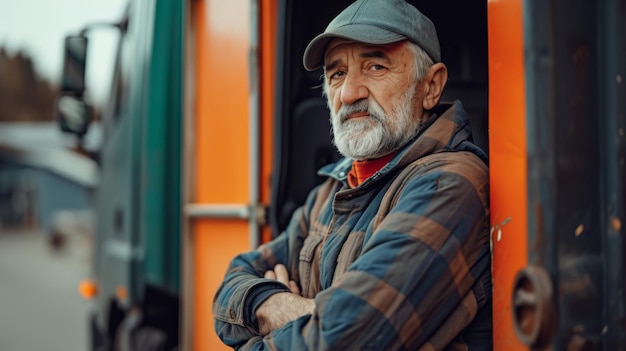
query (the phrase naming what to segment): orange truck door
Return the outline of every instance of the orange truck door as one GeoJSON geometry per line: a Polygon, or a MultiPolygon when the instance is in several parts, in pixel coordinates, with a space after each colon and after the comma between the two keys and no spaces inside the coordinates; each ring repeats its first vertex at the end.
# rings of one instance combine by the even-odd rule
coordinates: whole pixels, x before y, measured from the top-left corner
{"type": "Polygon", "coordinates": [[[182,243],[182,289],[183,301],[181,330],[182,350],[229,350],[217,337],[213,326],[212,301],[230,261],[234,256],[257,246],[263,239],[264,212],[269,198],[269,176],[272,109],[273,60],[275,1],[221,0],[192,0],[188,23],[186,89],[185,143],[184,158],[185,167],[184,215],[186,219],[182,243]]]}

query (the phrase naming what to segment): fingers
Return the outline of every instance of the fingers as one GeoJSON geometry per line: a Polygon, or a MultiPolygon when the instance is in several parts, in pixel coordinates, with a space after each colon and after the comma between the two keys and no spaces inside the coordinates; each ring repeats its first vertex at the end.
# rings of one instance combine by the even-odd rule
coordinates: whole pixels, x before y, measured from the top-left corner
{"type": "Polygon", "coordinates": [[[292,293],[300,295],[301,293],[299,288],[296,282],[291,280],[290,279],[288,286],[290,289],[290,290],[292,293]]]}
{"type": "Polygon", "coordinates": [[[264,278],[269,279],[277,280],[276,275],[273,270],[269,270],[265,272],[264,277],[264,278]]]}
{"type": "Polygon", "coordinates": [[[279,281],[288,286],[289,286],[289,274],[285,266],[281,264],[277,264],[274,268],[274,270],[276,277],[275,279],[279,281]]]}
{"type": "Polygon", "coordinates": [[[285,266],[281,264],[277,264],[274,268],[274,270],[269,270],[264,273],[264,278],[271,279],[279,281],[289,287],[289,288],[292,293],[299,294],[301,293],[299,287],[295,281],[289,279],[289,274],[285,266]]]}

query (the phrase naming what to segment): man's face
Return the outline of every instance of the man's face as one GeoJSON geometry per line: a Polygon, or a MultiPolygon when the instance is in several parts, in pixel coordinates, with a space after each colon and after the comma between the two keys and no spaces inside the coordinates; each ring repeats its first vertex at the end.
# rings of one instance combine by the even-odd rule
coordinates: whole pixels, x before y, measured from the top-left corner
{"type": "Polygon", "coordinates": [[[422,103],[423,97],[422,88],[414,78],[414,58],[409,48],[403,43],[397,43],[385,45],[372,45],[337,39],[333,39],[326,50],[324,65],[328,103],[330,110],[335,144],[342,155],[358,160],[373,159],[393,152],[417,135],[422,125],[422,103]]]}

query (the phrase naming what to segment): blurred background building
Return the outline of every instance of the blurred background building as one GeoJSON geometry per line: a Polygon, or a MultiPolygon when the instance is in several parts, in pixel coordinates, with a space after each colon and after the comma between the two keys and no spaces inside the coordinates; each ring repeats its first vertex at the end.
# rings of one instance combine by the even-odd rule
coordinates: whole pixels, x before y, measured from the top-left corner
{"type": "MultiPolygon", "coordinates": [[[[35,72],[32,59],[20,52],[10,56],[4,49],[0,49],[0,227],[4,230],[36,229],[46,233],[53,233],[58,212],[71,211],[84,215],[88,210],[90,193],[97,179],[97,165],[87,154],[77,147],[75,138],[62,133],[54,120],[52,108],[56,94],[56,87],[48,80],[41,77],[35,72]]],[[[97,150],[100,135],[99,126],[95,123],[84,144],[86,150],[97,150]]]]}

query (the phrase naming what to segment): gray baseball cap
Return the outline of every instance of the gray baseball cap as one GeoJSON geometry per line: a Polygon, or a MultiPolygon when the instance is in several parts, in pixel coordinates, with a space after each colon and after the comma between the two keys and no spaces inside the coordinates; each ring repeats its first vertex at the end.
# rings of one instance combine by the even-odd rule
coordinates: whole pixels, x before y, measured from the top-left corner
{"type": "Polygon", "coordinates": [[[303,59],[304,66],[307,70],[312,71],[322,66],[326,47],[333,38],[341,38],[371,44],[388,44],[408,39],[422,48],[434,62],[441,62],[440,47],[435,27],[431,20],[410,4],[403,0],[358,0],[345,9],[331,21],[324,32],[313,39],[306,48],[303,59]]]}

